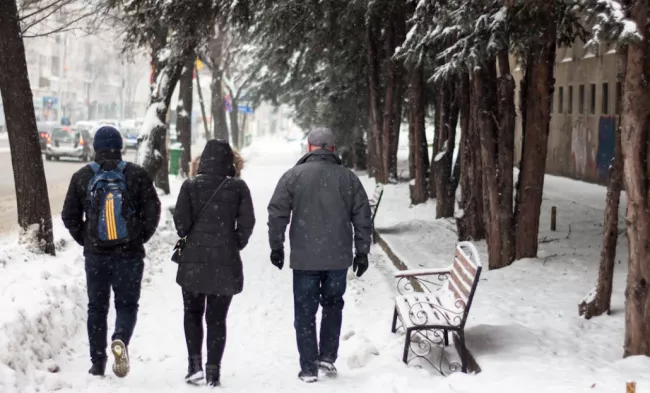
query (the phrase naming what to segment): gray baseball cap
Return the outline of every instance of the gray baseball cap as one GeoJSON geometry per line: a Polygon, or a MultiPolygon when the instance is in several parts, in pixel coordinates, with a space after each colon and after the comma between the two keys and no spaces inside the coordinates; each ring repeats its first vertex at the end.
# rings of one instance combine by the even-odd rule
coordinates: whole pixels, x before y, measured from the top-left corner
{"type": "Polygon", "coordinates": [[[311,145],[316,146],[323,148],[328,147],[335,147],[335,137],[332,131],[327,128],[319,127],[320,128],[315,128],[310,131],[307,138],[307,142],[311,145]]]}

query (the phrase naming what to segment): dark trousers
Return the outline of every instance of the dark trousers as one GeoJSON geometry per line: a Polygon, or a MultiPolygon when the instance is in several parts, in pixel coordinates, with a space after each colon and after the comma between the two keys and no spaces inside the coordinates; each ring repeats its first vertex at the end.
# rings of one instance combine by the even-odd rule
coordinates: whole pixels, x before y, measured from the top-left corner
{"type": "Polygon", "coordinates": [[[300,359],[301,370],[308,373],[317,373],[319,360],[334,363],[338,356],[339,341],[342,322],[342,312],[344,305],[343,295],[345,294],[347,281],[347,269],[342,270],[322,271],[308,271],[294,270],[293,275],[294,307],[295,318],[294,323],[300,359]],[[316,314],[318,310],[319,302],[322,307],[322,314],[320,330],[320,344],[317,340],[316,321],[316,314]]]}
{"type": "Polygon", "coordinates": [[[187,346],[189,357],[202,357],[203,338],[204,334],[203,327],[203,318],[205,317],[207,328],[207,365],[220,366],[221,364],[226,342],[226,321],[228,310],[232,300],[232,296],[208,295],[195,293],[183,290],[184,310],[184,327],[187,346]]]}
{"type": "Polygon", "coordinates": [[[116,315],[115,327],[112,340],[121,339],[128,347],[136,324],[141,290],[141,285],[144,267],[144,262],[142,258],[130,259],[125,259],[113,256],[86,256],[85,264],[88,298],[89,298],[87,327],[88,331],[91,361],[95,362],[106,358],[107,338],[107,320],[110,304],[110,291],[113,290],[116,315]]]}

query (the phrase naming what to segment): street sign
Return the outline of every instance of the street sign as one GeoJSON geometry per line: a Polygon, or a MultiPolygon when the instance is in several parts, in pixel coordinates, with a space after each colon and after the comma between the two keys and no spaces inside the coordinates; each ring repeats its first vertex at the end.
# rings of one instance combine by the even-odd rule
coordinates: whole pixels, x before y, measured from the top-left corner
{"type": "Polygon", "coordinates": [[[238,110],[240,113],[253,114],[254,112],[254,108],[250,106],[244,105],[238,105],[238,110]]]}

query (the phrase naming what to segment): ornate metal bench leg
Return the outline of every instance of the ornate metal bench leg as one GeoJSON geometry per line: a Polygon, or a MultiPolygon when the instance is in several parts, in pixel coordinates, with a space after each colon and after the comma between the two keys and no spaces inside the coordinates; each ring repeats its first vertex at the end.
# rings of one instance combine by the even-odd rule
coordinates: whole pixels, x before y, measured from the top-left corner
{"type": "Polygon", "coordinates": [[[447,346],[449,345],[449,331],[445,329],[444,331],[443,329],[444,345],[447,346]]]}
{"type": "Polygon", "coordinates": [[[459,354],[461,358],[461,370],[463,373],[467,373],[467,357],[466,352],[467,354],[465,343],[464,331],[460,329],[459,333],[460,349],[461,353],[459,354]]]}
{"type": "Polygon", "coordinates": [[[396,332],[396,327],[398,315],[397,310],[397,308],[395,308],[394,311],[393,319],[392,321],[391,332],[394,333],[396,332]]]}
{"type": "Polygon", "coordinates": [[[408,352],[410,347],[411,337],[411,331],[410,329],[406,329],[405,342],[403,357],[403,362],[408,365],[408,352]]]}

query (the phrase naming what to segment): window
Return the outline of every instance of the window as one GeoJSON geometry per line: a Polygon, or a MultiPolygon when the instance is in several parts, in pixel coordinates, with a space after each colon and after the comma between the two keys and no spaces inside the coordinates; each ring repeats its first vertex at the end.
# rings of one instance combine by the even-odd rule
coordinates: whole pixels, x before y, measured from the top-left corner
{"type": "Polygon", "coordinates": [[[596,85],[591,83],[590,88],[590,114],[595,114],[596,108],[596,85]]]}
{"type": "Polygon", "coordinates": [[[584,114],[585,98],[585,87],[584,85],[580,85],[579,88],[579,106],[578,110],[580,114],[584,114]]]}
{"type": "Polygon", "coordinates": [[[51,60],[51,71],[52,75],[59,76],[60,76],[60,58],[58,57],[52,57],[51,60]]]}
{"type": "Polygon", "coordinates": [[[569,86],[568,89],[568,113],[571,114],[573,113],[573,86],[569,86]]]}
{"type": "Polygon", "coordinates": [[[608,90],[608,83],[603,83],[602,86],[602,107],[601,114],[608,114],[608,103],[609,99],[608,90]]]}
{"type": "Polygon", "coordinates": [[[558,113],[562,113],[564,112],[563,103],[563,98],[564,92],[563,87],[559,87],[558,94],[558,113]]]}
{"type": "Polygon", "coordinates": [[[622,87],[620,82],[616,82],[616,96],[615,107],[615,111],[616,115],[621,113],[622,99],[622,87]]]}

